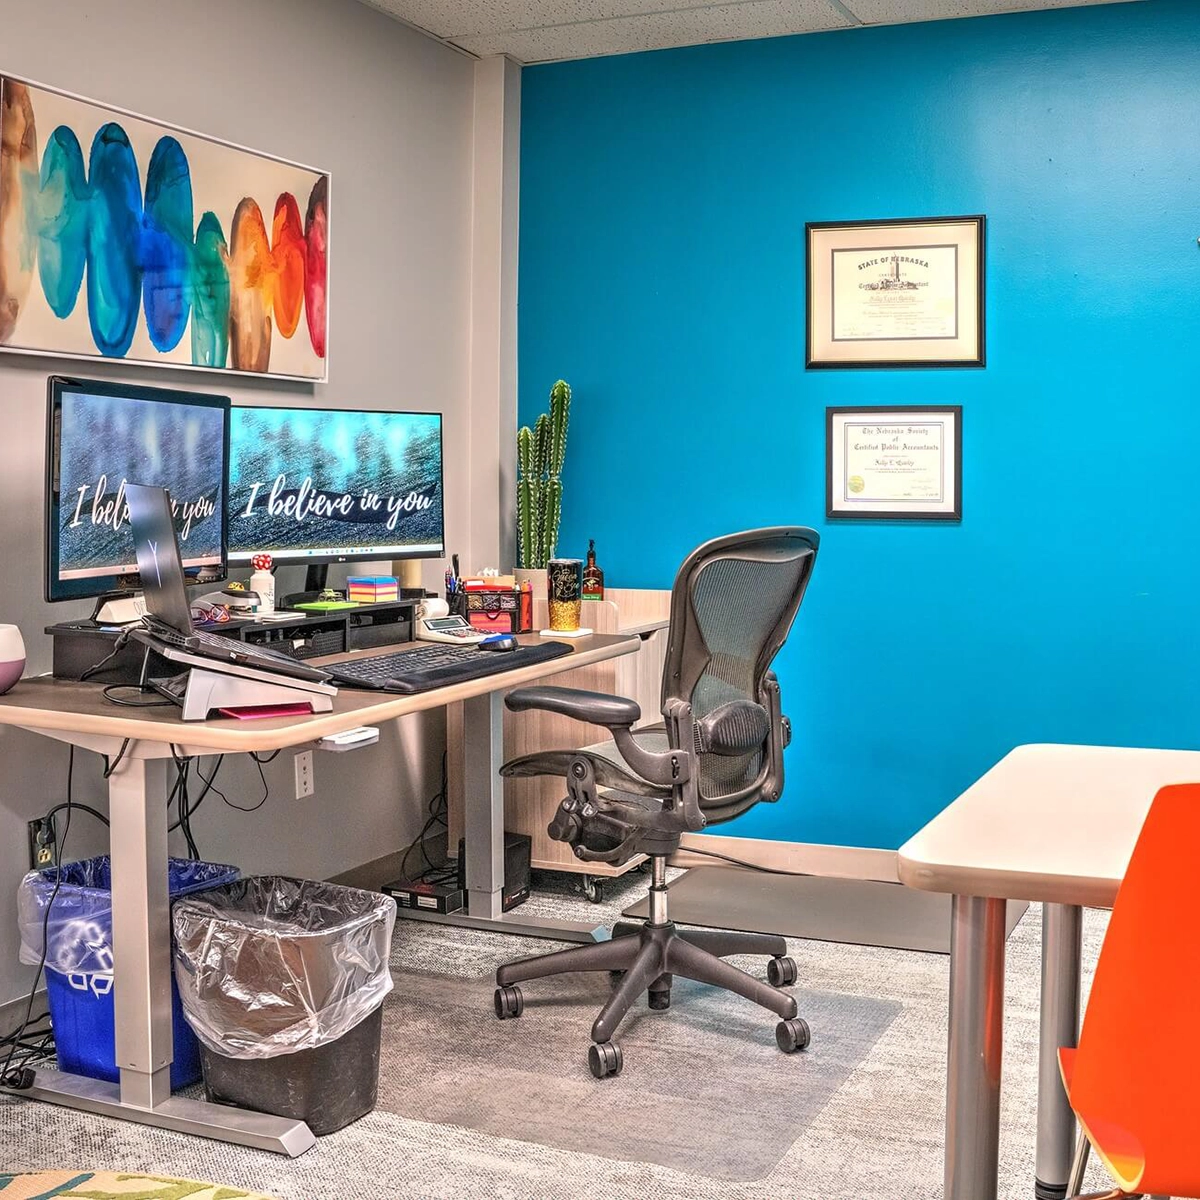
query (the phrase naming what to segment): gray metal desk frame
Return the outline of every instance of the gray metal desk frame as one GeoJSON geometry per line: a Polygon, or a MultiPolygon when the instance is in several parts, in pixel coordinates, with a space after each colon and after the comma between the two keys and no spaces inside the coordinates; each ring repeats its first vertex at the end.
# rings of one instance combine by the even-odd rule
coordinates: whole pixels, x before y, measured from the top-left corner
{"type": "Polygon", "coordinates": [[[264,751],[304,745],[331,733],[461,701],[464,711],[463,766],[468,800],[466,813],[468,909],[440,919],[446,923],[575,941],[595,941],[607,936],[603,928],[582,923],[532,919],[502,911],[504,804],[501,778],[503,693],[511,688],[638,649],[637,637],[597,635],[575,642],[570,656],[409,697],[341,690],[332,713],[246,722],[226,719],[184,724],[170,708],[116,709],[102,699],[100,686],[45,679],[24,680],[0,700],[0,724],[19,727],[114,758],[128,737],[129,749],[109,781],[113,890],[114,994],[119,1085],[57,1071],[37,1071],[34,1086],[16,1094],[105,1115],[295,1156],[310,1148],[316,1139],[305,1123],[171,1095],[169,1074],[172,1054],[170,923],[167,878],[167,762],[174,746],[183,755],[264,751]]]}

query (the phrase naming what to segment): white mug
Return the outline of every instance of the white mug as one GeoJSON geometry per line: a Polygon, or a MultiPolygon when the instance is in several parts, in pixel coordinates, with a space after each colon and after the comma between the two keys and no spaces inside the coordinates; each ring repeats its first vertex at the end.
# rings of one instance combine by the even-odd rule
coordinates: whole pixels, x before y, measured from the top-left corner
{"type": "Polygon", "coordinates": [[[20,629],[14,624],[0,624],[0,693],[7,692],[20,678],[26,663],[26,652],[20,629]]]}

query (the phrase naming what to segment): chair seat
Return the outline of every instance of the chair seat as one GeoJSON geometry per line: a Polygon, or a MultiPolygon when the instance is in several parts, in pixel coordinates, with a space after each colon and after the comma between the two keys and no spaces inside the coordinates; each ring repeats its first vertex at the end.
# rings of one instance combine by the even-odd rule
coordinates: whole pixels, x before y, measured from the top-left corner
{"type": "MultiPolygon", "coordinates": [[[[639,747],[651,753],[664,753],[671,748],[665,726],[660,724],[633,730],[632,735],[639,747]]],[[[636,794],[622,789],[619,781],[599,787],[601,794],[618,801],[643,807],[661,807],[661,797],[648,797],[644,791],[636,794]]],[[[610,739],[584,747],[586,751],[612,763],[625,775],[628,771],[614,741],[610,739]]],[[[661,789],[662,798],[669,795],[669,789],[661,789]]]]}
{"type": "MultiPolygon", "coordinates": [[[[670,796],[671,788],[650,783],[631,772],[613,741],[607,740],[574,750],[541,751],[506,762],[500,770],[505,777],[523,777],[547,775],[566,776],[572,760],[581,756],[590,759],[595,773],[597,786],[603,793],[643,805],[647,796],[660,801],[670,796]]],[[[664,752],[671,747],[664,726],[653,726],[634,731],[632,736],[642,748],[650,752],[664,752]]]]}
{"type": "MultiPolygon", "coordinates": [[[[664,724],[653,725],[631,730],[633,738],[641,748],[651,753],[663,753],[670,749],[669,739],[664,724]]],[[[596,754],[624,767],[624,762],[614,740],[609,739],[584,747],[586,751],[596,754]]]]}
{"type": "Polygon", "coordinates": [[[1104,1119],[1102,1112],[1092,1112],[1078,1107],[1077,1099],[1072,1093],[1078,1055],[1077,1048],[1062,1047],[1058,1052],[1058,1062],[1065,1089],[1085,1133],[1109,1173],[1129,1195],[1152,1194],[1182,1197],[1200,1197],[1200,1170],[1190,1151],[1180,1163],[1150,1163],[1135,1133],[1104,1119]]]}

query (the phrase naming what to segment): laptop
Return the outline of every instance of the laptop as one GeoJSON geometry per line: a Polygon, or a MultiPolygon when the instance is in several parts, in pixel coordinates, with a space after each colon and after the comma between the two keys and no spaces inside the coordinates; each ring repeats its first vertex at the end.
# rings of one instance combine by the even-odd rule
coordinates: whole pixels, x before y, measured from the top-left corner
{"type": "Polygon", "coordinates": [[[156,639],[201,657],[253,668],[308,681],[323,682],[330,678],[328,673],[300,662],[289,656],[227,637],[194,628],[187,596],[185,576],[173,521],[169,492],[164,488],[126,483],[125,493],[147,612],[142,624],[156,639]]]}

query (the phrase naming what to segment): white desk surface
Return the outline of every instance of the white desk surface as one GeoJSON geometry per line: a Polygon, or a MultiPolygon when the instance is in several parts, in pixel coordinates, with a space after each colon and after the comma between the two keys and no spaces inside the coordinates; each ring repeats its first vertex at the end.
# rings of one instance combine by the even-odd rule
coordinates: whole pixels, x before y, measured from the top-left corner
{"type": "Polygon", "coordinates": [[[1111,908],[1154,794],[1167,783],[1200,782],[1200,751],[1191,751],[1045,744],[1018,746],[898,850],[898,874],[905,885],[934,892],[1111,908]]]}
{"type": "MultiPolygon", "coordinates": [[[[24,728],[78,743],[80,734],[100,738],[132,739],[131,756],[148,756],[137,751],[137,742],[156,744],[157,753],[148,745],[149,756],[166,755],[164,744],[173,743],[181,754],[262,751],[298,745],[360,725],[370,725],[419,711],[445,706],[491,692],[538,682],[551,675],[636,651],[640,644],[636,635],[595,635],[572,641],[572,654],[411,696],[340,687],[331,713],[245,720],[230,718],[183,722],[175,706],[138,709],[118,706],[104,699],[101,684],[71,682],[44,677],[20,680],[6,695],[0,695],[0,724],[24,728]]],[[[309,660],[316,666],[370,655],[404,650],[428,643],[410,643],[309,660]]],[[[534,643],[543,640],[536,635],[520,635],[521,642],[534,643]]]]}

